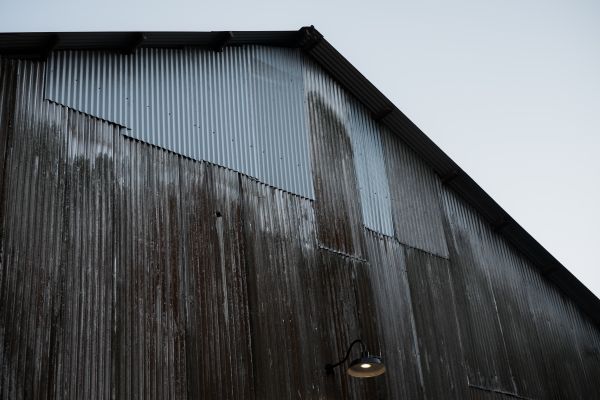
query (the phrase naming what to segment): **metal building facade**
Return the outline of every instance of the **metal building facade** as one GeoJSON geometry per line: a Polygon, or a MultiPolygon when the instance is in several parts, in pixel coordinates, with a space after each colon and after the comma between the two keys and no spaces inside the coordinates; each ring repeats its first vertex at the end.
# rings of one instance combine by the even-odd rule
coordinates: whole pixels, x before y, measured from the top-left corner
{"type": "Polygon", "coordinates": [[[600,321],[593,312],[597,303],[506,219],[500,220],[486,198],[470,188],[468,179],[441,158],[413,128],[359,80],[351,87],[335,69],[348,66],[326,51],[328,44],[277,32],[224,35],[148,36],[143,47],[123,56],[120,35],[62,36],[55,51],[45,55],[47,36],[12,36],[8,45],[0,34],[0,49],[14,54],[0,58],[0,397],[10,399],[357,399],[368,398],[391,399],[600,399],[600,321]],[[355,380],[340,372],[326,377],[323,365],[338,359],[357,336],[385,358],[387,374],[371,380],[355,380]],[[141,107],[119,109],[124,61],[136,59],[164,69],[165,87],[137,77],[141,107]],[[224,134],[215,140],[191,134],[195,124],[208,132],[212,123],[224,134]],[[249,144],[273,138],[264,157],[248,152],[249,144]],[[32,54],[15,54],[14,47],[44,54],[41,60],[26,59],[32,54]],[[250,59],[266,61],[264,70],[256,77],[250,59]],[[203,72],[189,72],[216,58],[222,60],[203,72]],[[196,97],[206,77],[214,79],[211,89],[196,97]],[[292,160],[306,162],[292,174],[292,160]],[[188,77],[178,84],[166,85],[176,76],[188,77]],[[180,54],[186,68],[177,73],[180,54]],[[282,84],[289,96],[277,95],[282,84]],[[208,105],[194,106],[201,98],[208,105]]]}

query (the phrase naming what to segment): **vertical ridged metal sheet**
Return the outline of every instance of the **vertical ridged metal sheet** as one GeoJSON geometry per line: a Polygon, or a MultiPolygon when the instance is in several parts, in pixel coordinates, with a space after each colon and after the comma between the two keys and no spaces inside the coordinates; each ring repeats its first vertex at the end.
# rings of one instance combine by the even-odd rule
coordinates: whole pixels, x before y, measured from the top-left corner
{"type": "Polygon", "coordinates": [[[493,390],[511,393],[516,393],[514,378],[510,366],[501,322],[498,315],[496,299],[493,292],[489,271],[493,266],[486,257],[481,238],[483,228],[480,221],[468,218],[469,210],[463,207],[457,207],[448,211],[449,226],[448,243],[452,266],[451,271],[457,297],[458,314],[469,382],[471,384],[493,390]]]}
{"type": "MultiPolygon", "coordinates": [[[[17,64],[15,61],[5,59],[0,56],[0,220],[2,220],[3,191],[5,174],[4,175],[6,149],[9,132],[12,129],[11,122],[13,120],[16,77],[15,69],[17,64]]],[[[1,243],[2,234],[0,230],[0,241],[1,243]]]]}
{"type": "Polygon", "coordinates": [[[182,239],[185,269],[184,273],[186,322],[186,355],[188,398],[199,399],[252,399],[254,395],[254,377],[251,346],[250,319],[247,290],[247,273],[245,260],[243,231],[242,196],[238,173],[228,169],[181,158],[180,165],[181,212],[183,222],[182,239]]]}
{"type": "Polygon", "coordinates": [[[444,204],[453,283],[457,300],[462,339],[471,386],[510,393],[525,398],[597,398],[600,388],[591,376],[597,375],[600,365],[596,344],[600,336],[597,331],[590,335],[586,329],[579,328],[591,323],[586,316],[518,252],[498,234],[469,206],[450,191],[444,189],[444,204]]]}
{"type": "MultiPolygon", "coordinates": [[[[364,225],[373,230],[389,236],[393,236],[394,230],[392,219],[390,190],[385,167],[381,137],[381,127],[371,118],[370,114],[358,101],[347,94],[331,77],[309,60],[304,60],[304,77],[306,94],[309,100],[309,113],[315,110],[310,107],[314,102],[311,98],[319,98],[336,116],[340,129],[343,128],[351,143],[351,155],[353,163],[348,163],[345,168],[354,168],[359,192],[362,216],[364,225]]],[[[311,121],[315,116],[310,116],[311,121]]]]}
{"type": "Polygon", "coordinates": [[[315,217],[311,202],[274,189],[242,176],[244,208],[245,249],[247,257],[254,360],[256,368],[256,399],[296,399],[300,398],[331,399],[364,399],[371,384],[363,380],[348,380],[341,370],[334,376],[326,376],[323,365],[335,362],[345,351],[350,342],[361,335],[361,331],[355,294],[356,270],[367,267],[364,263],[317,247],[314,229],[315,217]]]}
{"type": "Polygon", "coordinates": [[[352,146],[345,120],[344,105],[344,92],[327,80],[322,83],[328,87],[323,90],[324,95],[316,91],[308,90],[307,96],[310,136],[311,136],[313,180],[315,184],[315,204],[317,235],[320,245],[347,254],[364,258],[365,248],[362,212],[352,146]]]}
{"type": "Polygon", "coordinates": [[[308,198],[314,198],[310,169],[309,150],[302,70],[302,58],[298,50],[255,46],[227,47],[223,52],[194,49],[141,49],[131,55],[82,51],[53,52],[48,62],[46,93],[47,99],[129,128],[127,134],[135,138],[197,160],[204,160],[230,168],[256,178],[268,184],[308,198]]]}
{"type": "Polygon", "coordinates": [[[385,163],[388,179],[390,183],[392,216],[395,230],[395,235],[399,241],[412,247],[418,248],[439,256],[448,257],[448,252],[443,227],[440,197],[441,185],[440,181],[436,174],[404,144],[399,137],[387,130],[382,130],[382,137],[385,163]]]}
{"type": "Polygon", "coordinates": [[[403,246],[413,311],[415,321],[421,368],[423,375],[425,397],[429,399],[462,399],[469,398],[469,392],[466,386],[467,381],[462,358],[462,348],[459,332],[462,327],[457,319],[460,308],[456,302],[452,286],[450,273],[451,267],[448,260],[414,248],[403,246]]]}
{"type": "Polygon", "coordinates": [[[387,371],[384,377],[387,391],[385,398],[394,399],[419,399],[424,398],[427,391],[424,387],[423,376],[418,348],[416,327],[412,307],[411,293],[408,281],[403,247],[393,238],[376,233],[372,231],[366,231],[366,238],[368,253],[369,266],[365,268],[366,278],[363,285],[369,284],[365,291],[373,298],[373,308],[375,312],[370,315],[373,321],[372,325],[377,329],[381,350],[384,355],[387,371]]]}
{"type": "Polygon", "coordinates": [[[3,213],[2,278],[0,309],[0,358],[2,365],[0,380],[0,397],[14,399],[35,398],[108,398],[111,394],[112,297],[114,284],[112,251],[113,237],[111,190],[113,183],[111,144],[117,132],[114,127],[43,100],[43,63],[18,63],[17,93],[13,128],[10,133],[6,164],[7,187],[3,213]]]}
{"type": "Polygon", "coordinates": [[[349,98],[348,105],[350,136],[352,141],[355,164],[361,199],[363,218],[365,226],[373,230],[388,236],[394,236],[394,224],[393,226],[390,186],[386,169],[382,141],[382,134],[383,130],[371,117],[364,107],[355,98],[349,98]]]}
{"type": "Polygon", "coordinates": [[[117,351],[114,355],[116,364],[114,389],[118,398],[140,398],[149,399],[180,398],[185,395],[187,386],[186,382],[185,311],[183,293],[183,253],[182,255],[179,174],[179,157],[158,148],[143,145],[124,138],[119,138],[115,167],[119,180],[114,193],[117,212],[115,219],[117,224],[115,262],[115,272],[117,279],[115,311],[115,338],[117,351]]]}

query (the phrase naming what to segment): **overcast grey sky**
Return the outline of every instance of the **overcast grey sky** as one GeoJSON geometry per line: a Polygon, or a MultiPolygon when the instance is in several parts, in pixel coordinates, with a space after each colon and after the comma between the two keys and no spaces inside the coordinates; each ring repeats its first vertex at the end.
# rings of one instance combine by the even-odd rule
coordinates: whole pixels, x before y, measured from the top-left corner
{"type": "Polygon", "coordinates": [[[0,0],[0,31],[135,30],[295,30],[304,25],[313,25],[369,79],[460,165],[528,231],[599,297],[600,291],[600,132],[600,0],[555,0],[421,1],[208,1],[106,0],[99,2],[67,0],[0,0]]]}

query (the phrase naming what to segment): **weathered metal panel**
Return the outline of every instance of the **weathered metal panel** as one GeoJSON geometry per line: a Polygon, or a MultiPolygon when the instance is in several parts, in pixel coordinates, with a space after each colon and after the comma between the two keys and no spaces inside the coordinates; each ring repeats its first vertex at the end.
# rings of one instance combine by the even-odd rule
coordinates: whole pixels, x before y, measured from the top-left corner
{"type": "MultiPolygon", "coordinates": [[[[339,129],[343,129],[350,142],[352,162],[347,163],[346,168],[354,167],[364,225],[373,230],[389,236],[393,236],[394,230],[392,219],[390,192],[383,155],[380,126],[371,118],[370,113],[355,99],[351,97],[329,76],[308,60],[304,61],[304,72],[305,88],[309,103],[309,114],[311,109],[312,98],[317,98],[334,113],[339,129]]],[[[314,116],[308,116],[313,122],[314,116]]],[[[336,149],[333,150],[335,156],[336,149]]]]}
{"type": "Polygon", "coordinates": [[[325,375],[324,364],[336,362],[343,355],[350,342],[361,335],[355,295],[355,270],[365,263],[317,247],[314,231],[314,213],[311,202],[242,177],[244,207],[245,252],[247,257],[254,360],[256,372],[256,399],[337,398],[364,398],[369,383],[347,379],[341,368],[333,378],[325,375]]]}
{"type": "Polygon", "coordinates": [[[596,398],[600,388],[590,377],[590,371],[599,371],[600,360],[593,357],[584,358],[583,353],[593,351],[600,336],[597,331],[591,336],[579,327],[590,323],[585,315],[551,283],[521,254],[499,235],[472,209],[450,191],[444,191],[444,198],[453,282],[457,299],[462,340],[465,353],[470,385],[527,398],[596,398]]]}
{"type": "Polygon", "coordinates": [[[119,398],[145,398],[149,399],[182,398],[187,392],[186,357],[186,322],[183,279],[184,273],[183,257],[181,199],[179,168],[180,157],[164,150],[123,138],[119,142],[115,166],[120,181],[115,190],[115,200],[118,213],[115,217],[119,233],[115,236],[115,272],[117,280],[115,312],[117,316],[115,323],[115,339],[118,343],[114,356],[116,365],[114,390],[119,398]]]}
{"type": "Polygon", "coordinates": [[[391,205],[395,234],[399,241],[412,247],[418,248],[443,257],[448,257],[448,251],[444,234],[440,199],[441,183],[436,174],[411,150],[394,134],[387,130],[382,130],[385,164],[391,192],[391,205]]]}
{"type": "Polygon", "coordinates": [[[451,272],[459,312],[458,316],[468,376],[469,384],[475,385],[488,389],[512,393],[516,393],[516,388],[508,357],[502,324],[498,316],[497,303],[493,290],[489,270],[494,267],[487,258],[480,238],[483,228],[480,221],[469,217],[469,211],[456,202],[449,201],[447,207],[448,243],[452,267],[451,272]]]}
{"type": "Polygon", "coordinates": [[[243,177],[241,182],[243,194],[244,244],[247,263],[249,303],[251,314],[253,361],[256,368],[256,398],[269,398],[288,399],[295,398],[298,393],[311,393],[313,397],[323,396],[323,375],[319,370],[318,349],[323,348],[320,315],[311,310],[310,298],[321,299],[322,293],[316,292],[309,281],[302,290],[301,270],[315,270],[315,243],[312,229],[314,217],[310,203],[297,197],[287,195],[258,182],[243,177]],[[304,310],[302,303],[306,301],[308,309],[304,310]]]}
{"type": "Polygon", "coordinates": [[[532,276],[528,276],[528,271],[535,274],[533,267],[524,262],[523,258],[496,233],[488,227],[482,225],[479,232],[481,243],[481,249],[489,266],[489,274],[505,345],[515,385],[515,393],[526,398],[550,398],[553,391],[546,388],[551,385],[538,362],[544,359],[543,354],[545,350],[541,347],[538,338],[538,334],[531,306],[531,282],[532,276]]]}
{"type": "Polygon", "coordinates": [[[127,135],[197,160],[206,160],[241,172],[274,186],[308,198],[314,198],[309,156],[309,144],[306,122],[301,56],[298,50],[252,46],[226,48],[223,52],[195,49],[141,49],[131,55],[101,52],[75,51],[54,52],[48,61],[46,97],[53,101],[129,128],[127,135]]]}
{"type": "Polygon", "coordinates": [[[462,345],[458,331],[462,328],[456,314],[461,312],[460,305],[456,303],[450,276],[451,266],[447,260],[413,248],[405,248],[406,267],[412,302],[412,307],[415,320],[421,368],[423,375],[425,397],[433,399],[466,399],[471,395],[467,389],[467,380],[466,373],[462,360],[462,345]]]}
{"type": "Polygon", "coordinates": [[[361,199],[363,218],[365,226],[373,230],[388,236],[394,236],[394,228],[392,214],[390,187],[386,170],[382,140],[382,131],[380,127],[360,103],[353,98],[348,98],[348,112],[350,137],[352,142],[355,166],[361,199]]]}
{"type": "Polygon", "coordinates": [[[180,178],[183,250],[184,254],[184,272],[186,323],[185,337],[188,398],[209,399],[254,399],[254,377],[252,360],[250,324],[247,291],[247,274],[244,253],[242,202],[239,174],[231,170],[186,159],[180,159],[181,173],[180,178]]]}
{"type": "MultiPolygon", "coordinates": [[[[17,62],[0,57],[0,222],[2,219],[4,184],[5,173],[4,175],[6,149],[9,133],[12,128],[12,123],[13,117],[17,74],[16,73],[16,66],[17,62]]],[[[1,244],[2,234],[0,229],[0,242],[1,244]]]]}
{"type": "Polygon", "coordinates": [[[110,357],[113,279],[112,268],[112,216],[111,191],[113,179],[110,149],[115,130],[108,125],[43,101],[43,64],[19,62],[14,124],[8,144],[6,199],[3,212],[2,275],[0,310],[0,357],[1,363],[0,392],[2,398],[106,398],[110,396],[110,357]]]}
{"type": "Polygon", "coordinates": [[[316,198],[315,205],[317,231],[319,243],[326,247],[351,255],[360,256],[364,254],[364,242],[362,217],[358,185],[355,170],[353,152],[348,130],[345,125],[345,115],[340,113],[340,100],[344,93],[331,87],[326,96],[338,100],[332,102],[323,97],[319,92],[311,91],[307,93],[309,124],[312,146],[312,159],[316,198]]]}
{"type": "Polygon", "coordinates": [[[367,230],[366,237],[369,265],[363,269],[366,275],[363,280],[359,280],[359,289],[368,296],[373,298],[373,313],[367,313],[370,323],[376,330],[387,371],[384,377],[386,385],[380,390],[387,389],[384,398],[395,399],[415,399],[424,398],[427,391],[424,387],[423,374],[421,370],[421,362],[418,346],[416,326],[412,308],[411,292],[408,282],[404,249],[395,239],[367,230]]]}
{"type": "MultiPolygon", "coordinates": [[[[597,379],[597,374],[600,369],[600,359],[584,360],[584,351],[577,339],[578,328],[572,319],[586,320],[579,309],[573,316],[569,300],[550,283],[529,265],[528,293],[530,298],[529,306],[532,312],[532,319],[535,325],[537,341],[534,345],[539,354],[539,373],[543,374],[544,380],[542,389],[558,398],[599,398],[600,389],[597,379]]],[[[597,331],[594,338],[585,338],[588,344],[595,343],[600,336],[597,331]]],[[[597,355],[600,348],[595,346],[597,355]]]]}

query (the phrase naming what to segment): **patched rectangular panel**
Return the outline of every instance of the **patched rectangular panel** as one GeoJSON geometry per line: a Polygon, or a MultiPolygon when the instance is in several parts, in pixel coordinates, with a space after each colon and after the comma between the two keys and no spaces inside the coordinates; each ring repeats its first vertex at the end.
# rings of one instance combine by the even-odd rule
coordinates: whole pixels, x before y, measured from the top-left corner
{"type": "Polygon", "coordinates": [[[411,150],[394,134],[387,130],[383,132],[384,153],[386,168],[391,190],[391,204],[395,233],[399,241],[410,246],[444,257],[448,257],[448,251],[444,235],[440,196],[441,182],[435,173],[411,150]]]}
{"type": "Polygon", "coordinates": [[[357,100],[350,98],[348,104],[350,135],[353,147],[355,166],[358,180],[364,224],[368,228],[388,236],[394,236],[390,189],[386,170],[382,140],[382,129],[371,117],[365,109],[357,100]]]}
{"type": "Polygon", "coordinates": [[[302,70],[302,59],[298,50],[255,46],[226,47],[222,53],[197,49],[140,49],[135,54],[127,55],[102,52],[74,51],[53,52],[47,63],[45,95],[50,100],[128,128],[127,135],[196,160],[204,160],[244,173],[268,184],[307,198],[314,198],[312,178],[310,171],[309,148],[302,70]]]}
{"type": "Polygon", "coordinates": [[[310,133],[311,133],[312,159],[316,198],[315,205],[317,232],[319,243],[328,248],[347,254],[360,257],[364,256],[363,220],[352,146],[347,125],[343,111],[343,92],[334,87],[330,86],[325,98],[319,91],[309,91],[307,95],[310,133]]]}
{"type": "MultiPolygon", "coordinates": [[[[315,122],[315,102],[317,98],[323,106],[318,108],[327,107],[336,118],[337,130],[344,132],[350,143],[350,148],[347,151],[342,143],[339,148],[332,147],[331,152],[331,157],[342,159],[351,159],[342,166],[347,169],[354,168],[360,203],[363,223],[370,229],[389,236],[393,236],[394,230],[392,218],[390,190],[384,160],[384,153],[381,138],[382,129],[371,117],[370,113],[355,99],[348,94],[322,70],[307,60],[304,64],[304,71],[305,86],[309,102],[309,111],[311,124],[315,122]],[[347,154],[341,153],[346,150],[347,154]]],[[[322,134],[329,140],[328,135],[334,135],[333,131],[326,131],[322,134]]],[[[333,125],[326,129],[334,129],[333,125]]],[[[350,170],[344,172],[350,175],[350,170]]],[[[311,128],[315,127],[314,123],[311,128]]]]}

